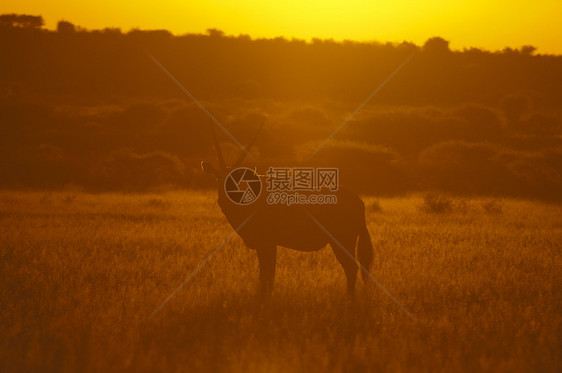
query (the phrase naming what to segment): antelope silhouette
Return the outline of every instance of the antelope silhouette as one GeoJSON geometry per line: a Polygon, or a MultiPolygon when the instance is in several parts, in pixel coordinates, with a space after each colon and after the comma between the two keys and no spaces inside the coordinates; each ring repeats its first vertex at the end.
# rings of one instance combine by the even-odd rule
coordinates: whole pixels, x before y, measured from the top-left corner
{"type": "MultiPolygon", "coordinates": [[[[227,220],[249,248],[256,251],[259,262],[260,276],[259,296],[263,297],[270,295],[273,290],[276,262],[277,247],[281,246],[303,252],[311,252],[319,250],[330,244],[337,259],[343,268],[347,279],[347,292],[350,296],[354,295],[359,262],[368,271],[373,260],[373,248],[365,219],[365,204],[358,195],[342,187],[333,193],[337,196],[337,203],[331,204],[299,205],[268,204],[264,192],[253,204],[241,205],[232,202],[225,192],[225,179],[231,171],[239,167],[248,153],[244,151],[231,167],[227,167],[214,130],[211,126],[216,153],[219,163],[218,169],[206,161],[200,162],[204,173],[216,176],[218,187],[218,204],[227,220]],[[354,254],[357,243],[357,261],[354,254]]],[[[248,152],[255,142],[263,126],[263,122],[254,138],[246,148],[248,152]]],[[[364,272],[362,278],[366,281],[364,272]]]]}

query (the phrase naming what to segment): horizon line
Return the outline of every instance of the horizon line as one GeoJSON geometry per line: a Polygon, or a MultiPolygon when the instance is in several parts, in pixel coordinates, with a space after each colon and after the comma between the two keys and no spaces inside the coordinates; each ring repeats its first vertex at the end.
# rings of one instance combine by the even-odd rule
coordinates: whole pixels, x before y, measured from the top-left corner
{"type": "MultiPolygon", "coordinates": [[[[232,38],[248,37],[251,41],[262,40],[276,40],[283,39],[289,42],[304,42],[307,44],[313,44],[318,41],[321,42],[331,42],[339,44],[353,43],[369,45],[386,45],[399,46],[404,44],[422,48],[427,41],[434,38],[440,38],[450,43],[452,40],[438,34],[433,35],[427,38],[423,44],[418,44],[411,40],[393,41],[389,40],[383,41],[376,39],[366,39],[360,38],[354,39],[346,38],[324,37],[316,37],[312,36],[307,38],[287,35],[267,36],[258,36],[247,33],[228,33],[221,28],[211,27],[199,32],[195,31],[175,32],[166,28],[142,28],[138,26],[127,28],[115,26],[106,26],[102,28],[90,28],[84,27],[69,20],[64,18],[59,19],[52,27],[46,26],[46,20],[41,14],[36,15],[25,13],[15,13],[1,13],[0,16],[7,15],[28,15],[42,18],[44,23],[40,29],[47,31],[58,32],[57,27],[60,22],[67,22],[75,26],[77,32],[102,32],[106,30],[118,31],[123,34],[128,34],[135,31],[148,32],[153,32],[160,31],[169,33],[172,37],[178,37],[194,35],[205,36],[211,36],[214,31],[221,37],[232,38]]],[[[490,53],[503,53],[509,51],[521,52],[524,47],[534,47],[533,56],[552,56],[557,57],[562,56],[562,53],[548,52],[541,52],[539,46],[532,44],[526,44],[524,43],[518,46],[511,46],[507,45],[500,49],[491,49],[481,46],[468,46],[464,45],[460,48],[448,48],[452,52],[464,52],[472,50],[477,50],[490,53]]]]}

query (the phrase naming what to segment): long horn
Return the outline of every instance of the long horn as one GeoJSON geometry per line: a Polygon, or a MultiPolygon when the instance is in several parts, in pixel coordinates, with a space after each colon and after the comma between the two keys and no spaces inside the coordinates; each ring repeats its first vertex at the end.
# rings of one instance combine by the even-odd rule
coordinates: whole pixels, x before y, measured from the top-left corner
{"type": "Polygon", "coordinates": [[[232,167],[233,169],[238,167],[243,161],[251,149],[258,137],[264,125],[266,119],[264,119],[261,124],[256,134],[250,143],[245,147],[246,151],[241,154],[232,167]]]}
{"type": "Polygon", "coordinates": [[[226,166],[222,152],[214,129],[213,124],[210,125],[210,126],[214,142],[214,144],[216,151],[220,169],[223,171],[226,169],[226,166]]]}

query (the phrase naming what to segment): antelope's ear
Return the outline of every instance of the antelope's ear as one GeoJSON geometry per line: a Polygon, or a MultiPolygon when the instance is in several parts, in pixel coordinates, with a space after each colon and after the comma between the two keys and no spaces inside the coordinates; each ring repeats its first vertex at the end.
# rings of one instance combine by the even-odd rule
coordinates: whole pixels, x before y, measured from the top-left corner
{"type": "Polygon", "coordinates": [[[218,178],[218,173],[216,169],[209,163],[205,161],[202,161],[201,163],[201,167],[203,171],[207,174],[209,174],[213,175],[218,178]]]}

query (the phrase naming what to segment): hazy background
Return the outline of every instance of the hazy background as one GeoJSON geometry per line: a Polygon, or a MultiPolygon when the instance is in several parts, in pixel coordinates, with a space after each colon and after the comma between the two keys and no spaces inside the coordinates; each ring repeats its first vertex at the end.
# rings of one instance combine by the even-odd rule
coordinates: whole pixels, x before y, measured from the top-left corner
{"type": "MultiPolygon", "coordinates": [[[[167,31],[85,30],[66,21],[47,29],[41,16],[0,15],[0,372],[206,371],[251,372],[284,371],[562,372],[562,275],[560,203],[562,186],[562,56],[544,55],[549,50],[537,33],[553,38],[562,30],[546,21],[527,35],[526,28],[549,0],[537,0],[515,21],[518,30],[471,17],[480,10],[484,16],[504,2],[484,3],[478,0],[461,24],[438,7],[425,10],[460,31],[470,25],[483,44],[511,32],[522,46],[531,38],[539,44],[494,52],[479,49],[457,50],[444,38],[424,38],[418,45],[290,39],[256,39],[258,29],[249,22],[259,14],[237,14],[219,6],[231,1],[207,2],[207,13],[216,10],[255,31],[251,36],[229,36],[215,29],[203,34],[174,35],[167,31]],[[309,253],[278,250],[275,294],[266,302],[256,299],[259,260],[236,234],[216,204],[216,182],[200,171],[200,160],[217,161],[211,145],[210,119],[153,63],[146,52],[150,52],[243,143],[248,143],[265,117],[266,124],[246,164],[264,173],[268,166],[322,165],[340,167],[340,181],[363,195],[365,218],[375,252],[371,273],[386,290],[369,281],[358,284],[358,298],[344,299],[345,275],[330,249],[309,253]],[[412,60],[309,162],[305,158],[394,71],[410,55],[412,60]],[[412,321],[384,291],[388,292],[417,319],[412,321]]],[[[123,27],[141,11],[130,1],[111,1],[121,12],[102,14],[109,0],[65,4],[79,25],[85,13],[123,27]]],[[[319,2],[288,3],[296,24],[305,21],[319,2]]],[[[241,151],[218,130],[227,161],[231,164],[241,151]]],[[[435,19],[414,12],[427,3],[404,0],[396,4],[412,3],[410,17],[429,24],[435,19]]],[[[337,17],[320,12],[314,21],[330,28],[337,17]]],[[[517,1],[504,12],[507,19],[525,4],[517,1]]],[[[18,1],[40,15],[45,5],[18,1]]],[[[375,3],[356,19],[359,26],[371,12],[375,3]]],[[[392,28],[373,19],[373,31],[392,28]]],[[[161,13],[154,11],[154,21],[166,26],[161,13]]],[[[468,2],[459,1],[449,6],[464,8],[468,2]]],[[[181,18],[184,7],[171,8],[181,18]]],[[[169,0],[152,5],[164,9],[169,0]]],[[[272,22],[275,30],[291,31],[272,22]]],[[[360,2],[349,0],[350,10],[360,2]]],[[[550,15],[560,14],[552,4],[550,15]]]]}
{"type": "MultiPolygon", "coordinates": [[[[420,46],[408,43],[393,44],[287,39],[253,39],[248,36],[227,36],[219,30],[176,36],[167,31],[85,30],[66,21],[59,23],[56,31],[44,30],[42,17],[0,16],[0,188],[37,189],[65,189],[142,191],[175,188],[208,188],[214,184],[200,172],[199,163],[204,159],[215,162],[209,129],[209,120],[144,53],[149,51],[243,143],[249,141],[264,117],[268,119],[254,151],[258,169],[263,172],[267,166],[300,164],[382,81],[413,52],[415,57],[307,164],[341,167],[341,182],[362,193],[393,194],[437,189],[458,194],[522,196],[545,199],[560,199],[562,187],[562,144],[560,118],[562,107],[562,56],[537,54],[533,46],[494,52],[477,49],[451,51],[447,41],[435,36],[420,46]]],[[[232,163],[239,151],[221,134],[224,149],[232,163]]]]}

